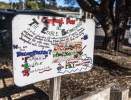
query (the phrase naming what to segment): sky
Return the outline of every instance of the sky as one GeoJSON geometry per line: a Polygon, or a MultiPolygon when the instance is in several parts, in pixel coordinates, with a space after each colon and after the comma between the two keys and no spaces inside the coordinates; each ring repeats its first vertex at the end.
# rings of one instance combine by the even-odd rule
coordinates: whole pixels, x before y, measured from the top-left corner
{"type": "Polygon", "coordinates": [[[0,0],[0,1],[4,2],[9,3],[9,1],[16,2],[18,2],[18,0],[0,0]]]}
{"type": "Polygon", "coordinates": [[[66,6],[71,6],[78,7],[78,5],[76,1],[74,5],[69,4],[65,4],[64,0],[57,0],[58,7],[59,5],[66,6]]]}
{"type": "MultiPolygon", "coordinates": [[[[74,5],[68,4],[66,4],[65,5],[64,0],[57,0],[58,7],[59,6],[69,6],[78,7],[78,4],[76,2],[74,5]]],[[[8,1],[17,2],[20,0],[0,0],[1,1],[8,3],[10,2],[8,1]]],[[[24,1],[25,0],[23,0],[23,1],[24,1]]]]}

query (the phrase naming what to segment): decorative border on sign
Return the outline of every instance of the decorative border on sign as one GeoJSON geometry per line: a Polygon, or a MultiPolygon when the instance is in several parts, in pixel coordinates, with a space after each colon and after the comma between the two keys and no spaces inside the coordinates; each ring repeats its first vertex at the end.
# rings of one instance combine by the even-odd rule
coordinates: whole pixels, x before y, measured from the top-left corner
{"type": "MultiPolygon", "coordinates": [[[[82,70],[85,71],[90,67],[88,66],[84,67],[83,67],[79,69],[80,68],[73,69],[69,71],[70,70],[66,70],[62,72],[60,71],[57,73],[62,73],[63,74],[67,73],[71,74],[69,73],[81,72],[82,70]]],[[[91,65],[91,67],[92,67],[92,66],[91,65]]]]}

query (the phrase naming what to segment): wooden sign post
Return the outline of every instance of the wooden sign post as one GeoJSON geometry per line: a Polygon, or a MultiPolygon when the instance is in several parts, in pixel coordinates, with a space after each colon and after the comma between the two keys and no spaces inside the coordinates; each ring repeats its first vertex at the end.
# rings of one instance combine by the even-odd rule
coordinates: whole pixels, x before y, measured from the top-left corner
{"type": "Polygon", "coordinates": [[[50,89],[49,100],[60,100],[60,94],[61,80],[61,76],[58,77],[50,79],[50,89]]]}

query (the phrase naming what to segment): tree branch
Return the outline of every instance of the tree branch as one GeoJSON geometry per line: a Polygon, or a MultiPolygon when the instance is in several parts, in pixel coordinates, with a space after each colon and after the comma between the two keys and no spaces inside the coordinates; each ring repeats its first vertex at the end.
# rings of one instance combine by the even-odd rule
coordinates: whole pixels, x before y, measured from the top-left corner
{"type": "Polygon", "coordinates": [[[99,5],[96,1],[92,0],[77,0],[77,2],[78,2],[80,6],[84,11],[93,12],[96,10],[99,5]]]}

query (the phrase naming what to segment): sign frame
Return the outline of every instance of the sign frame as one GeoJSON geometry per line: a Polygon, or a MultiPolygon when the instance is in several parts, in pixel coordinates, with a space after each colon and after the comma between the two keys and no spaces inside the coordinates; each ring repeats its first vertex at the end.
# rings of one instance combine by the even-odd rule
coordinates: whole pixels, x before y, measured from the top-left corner
{"type": "MultiPolygon", "coordinates": [[[[12,40],[13,46],[12,44],[13,52],[13,61],[14,81],[17,86],[23,86],[27,85],[40,81],[56,77],[68,74],[88,71],[92,68],[93,62],[94,42],[95,28],[95,24],[94,20],[90,19],[86,19],[86,21],[85,22],[81,21],[78,19],[61,17],[48,16],[32,15],[26,15],[20,14],[16,16],[15,16],[12,22],[12,40]],[[69,32],[65,33],[66,32],[61,33],[64,35],[59,34],[58,36],[55,36],[56,35],[57,32],[54,32],[55,35],[51,36],[52,41],[51,42],[53,44],[51,45],[49,44],[51,49],[43,48],[42,49],[38,48],[38,45],[34,44],[33,43],[26,40],[25,39],[33,37],[38,33],[47,30],[46,28],[40,31],[41,28],[43,24],[44,22],[45,26],[43,27],[48,26],[49,32],[53,31],[49,29],[55,29],[57,28],[52,26],[54,25],[63,24],[63,27],[68,29],[69,32]],[[58,37],[62,42],[62,37],[71,37],[66,41],[67,45],[64,40],[63,44],[57,43],[57,41],[55,37],[58,37]],[[38,59],[44,59],[43,61],[36,63],[33,62],[38,59]],[[62,54],[61,51],[63,48],[71,52],[72,53],[69,53],[62,51],[62,54]],[[45,67],[43,67],[47,65],[49,66],[51,62],[53,62],[52,67],[45,67]],[[65,65],[66,67],[68,63],[71,67],[72,68],[65,68],[65,65]],[[38,30],[34,30],[31,26],[33,25],[33,27],[37,29],[38,28],[38,30]],[[78,44],[79,48],[74,49],[78,44]],[[46,25],[46,21],[51,25],[46,25]],[[39,29],[36,25],[40,24],[39,29]],[[48,73],[49,70],[53,70],[52,72],[48,73]],[[61,55],[65,57],[64,58],[60,56],[57,55],[61,55]],[[72,66],[71,65],[71,63],[76,64],[72,66]],[[38,68],[36,70],[33,65],[36,67],[38,68]],[[73,24],[75,20],[77,23],[73,24]],[[35,74],[30,75],[31,72],[35,74]],[[54,45],[52,42],[53,40],[54,42],[55,40],[54,45]],[[29,65],[32,65],[30,68],[29,69],[29,65]],[[27,63],[29,59],[30,63],[27,63]],[[45,62],[47,64],[45,64],[41,62],[45,62]],[[56,66],[55,69],[53,69],[55,65],[56,66]],[[44,71],[38,71],[42,69],[44,71]],[[72,55],[68,57],[67,56],[67,55],[72,55]],[[49,18],[47,19],[45,21],[45,18],[49,18]],[[52,21],[55,19],[54,23],[52,21]],[[81,58],[81,53],[83,54],[81,58]],[[52,61],[50,62],[48,64],[48,61],[52,61]],[[78,66],[76,68],[76,65],[80,65],[78,66]],[[21,24],[22,22],[22,25],[18,25],[21,24]],[[31,32],[32,34],[28,33],[31,32]],[[77,38],[74,40],[72,39],[77,38]],[[63,46],[60,48],[58,47],[63,46]],[[63,69],[59,68],[62,67],[63,69]],[[26,37],[29,36],[31,37],[26,37]],[[40,74],[43,73],[45,74],[40,74]]],[[[47,37],[53,33],[50,33],[51,34],[43,35],[40,37],[37,37],[37,39],[41,39],[41,37],[43,36],[47,37]]],[[[45,41],[44,42],[38,44],[43,44],[49,41],[45,41]]]]}

